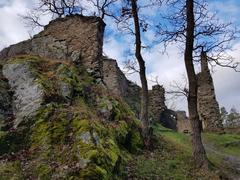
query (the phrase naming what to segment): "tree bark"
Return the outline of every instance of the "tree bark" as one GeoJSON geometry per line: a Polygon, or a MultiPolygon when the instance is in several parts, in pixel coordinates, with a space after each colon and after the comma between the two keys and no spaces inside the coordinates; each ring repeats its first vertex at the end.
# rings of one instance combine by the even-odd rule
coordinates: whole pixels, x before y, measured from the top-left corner
{"type": "Polygon", "coordinates": [[[185,67],[186,69],[189,82],[188,106],[190,122],[191,122],[192,132],[192,143],[193,157],[195,161],[199,167],[203,167],[203,166],[207,167],[208,163],[205,150],[202,142],[201,135],[201,121],[200,123],[197,107],[197,78],[194,67],[193,61],[193,57],[194,35],[194,30],[195,26],[194,19],[194,4],[193,0],[186,0],[187,25],[186,42],[185,52],[184,55],[185,67]]]}
{"type": "Polygon", "coordinates": [[[142,88],[141,101],[141,112],[140,117],[142,125],[142,134],[145,141],[145,145],[148,146],[150,145],[150,138],[151,140],[149,128],[148,111],[148,87],[147,83],[146,74],[145,62],[142,56],[141,51],[141,35],[139,21],[138,13],[137,0],[131,0],[132,13],[134,21],[135,35],[135,56],[138,62],[140,69],[140,73],[139,71],[142,88]]]}

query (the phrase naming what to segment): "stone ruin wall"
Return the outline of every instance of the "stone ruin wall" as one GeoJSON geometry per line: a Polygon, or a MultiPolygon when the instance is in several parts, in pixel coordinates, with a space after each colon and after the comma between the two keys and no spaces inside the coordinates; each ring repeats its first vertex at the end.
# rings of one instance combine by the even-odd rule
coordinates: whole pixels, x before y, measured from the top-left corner
{"type": "Polygon", "coordinates": [[[135,113],[138,118],[140,114],[140,94],[141,89],[139,86],[128,80],[118,66],[116,60],[105,57],[103,57],[103,81],[106,85],[110,92],[115,95],[124,99],[135,113]]]}
{"type": "Polygon", "coordinates": [[[201,72],[197,75],[198,79],[198,105],[199,117],[202,122],[203,129],[207,131],[217,131],[222,130],[223,127],[220,116],[220,112],[218,103],[216,99],[213,81],[212,78],[210,71],[208,67],[207,58],[205,53],[203,53],[201,57],[201,72]]]}
{"type": "MultiPolygon", "coordinates": [[[[105,57],[103,57],[103,80],[109,90],[115,95],[124,99],[139,118],[140,116],[141,92],[141,88],[133,82],[129,81],[120,69],[117,64],[116,60],[105,57]]],[[[154,121],[160,121],[161,114],[166,110],[167,110],[167,108],[165,104],[165,91],[163,87],[164,86],[156,85],[152,87],[152,90],[149,90],[149,117],[154,121]]],[[[166,115],[169,116],[171,115],[166,115]]]]}
{"type": "Polygon", "coordinates": [[[152,85],[152,90],[149,91],[149,106],[150,116],[151,116],[153,120],[159,120],[162,112],[164,112],[167,108],[165,104],[165,88],[164,90],[163,86],[158,85],[154,85],[153,87],[152,85]]]}
{"type": "Polygon", "coordinates": [[[70,60],[81,64],[91,73],[97,76],[101,75],[102,66],[101,55],[102,57],[103,36],[105,24],[100,18],[94,17],[86,17],[78,15],[68,16],[65,18],[60,18],[52,21],[46,26],[45,26],[43,31],[36,35],[31,39],[19,43],[11,46],[7,48],[0,52],[0,60],[6,59],[18,55],[27,54],[36,55],[47,58],[61,60],[70,60]]]}
{"type": "Polygon", "coordinates": [[[119,68],[116,60],[105,57],[103,57],[103,80],[106,85],[111,92],[116,95],[121,97],[125,97],[128,87],[128,81],[124,74],[123,73],[119,68]]]}

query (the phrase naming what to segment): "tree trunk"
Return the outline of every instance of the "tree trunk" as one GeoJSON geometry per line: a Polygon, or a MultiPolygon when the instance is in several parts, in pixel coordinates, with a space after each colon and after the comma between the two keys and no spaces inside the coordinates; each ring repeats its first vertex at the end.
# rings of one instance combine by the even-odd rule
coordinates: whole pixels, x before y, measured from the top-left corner
{"type": "Polygon", "coordinates": [[[192,132],[192,143],[193,157],[195,161],[199,167],[206,166],[207,168],[208,163],[205,150],[202,142],[201,135],[201,121],[200,123],[197,107],[197,79],[193,63],[193,57],[194,35],[194,29],[195,25],[194,20],[194,4],[193,0],[186,0],[187,25],[186,44],[184,56],[185,64],[186,69],[189,82],[188,106],[190,122],[191,122],[192,132]]]}
{"type": "Polygon", "coordinates": [[[142,134],[144,138],[145,142],[145,145],[148,146],[150,145],[150,138],[151,140],[149,128],[148,111],[148,86],[147,84],[145,62],[141,54],[141,35],[139,21],[137,4],[136,0],[131,0],[132,12],[133,17],[134,21],[135,33],[135,56],[138,62],[140,69],[140,73],[139,71],[142,88],[141,101],[141,112],[140,117],[142,125],[142,134]]]}

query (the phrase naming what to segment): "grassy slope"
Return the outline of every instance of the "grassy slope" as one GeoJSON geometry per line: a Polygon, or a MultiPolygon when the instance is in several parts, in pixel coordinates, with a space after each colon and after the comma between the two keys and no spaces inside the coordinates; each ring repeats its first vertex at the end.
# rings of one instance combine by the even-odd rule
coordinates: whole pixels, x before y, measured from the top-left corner
{"type": "MultiPolygon", "coordinates": [[[[175,132],[169,129],[165,128],[160,125],[156,125],[154,128],[154,132],[156,136],[157,144],[156,149],[152,152],[145,152],[141,155],[137,156],[130,164],[130,176],[140,179],[206,179],[218,179],[217,173],[221,175],[226,176],[226,174],[232,173],[228,167],[223,165],[223,159],[224,157],[218,154],[208,153],[208,156],[214,167],[211,172],[194,168],[194,164],[191,159],[191,147],[190,136],[180,133],[175,132]],[[217,170],[221,168],[221,171],[217,170]]],[[[204,142],[214,145],[221,153],[232,155],[237,155],[235,156],[240,157],[240,148],[231,146],[233,142],[239,141],[240,135],[222,134],[224,135],[213,134],[207,133],[203,135],[204,142]],[[230,146],[226,147],[226,144],[230,144],[230,146]]]]}

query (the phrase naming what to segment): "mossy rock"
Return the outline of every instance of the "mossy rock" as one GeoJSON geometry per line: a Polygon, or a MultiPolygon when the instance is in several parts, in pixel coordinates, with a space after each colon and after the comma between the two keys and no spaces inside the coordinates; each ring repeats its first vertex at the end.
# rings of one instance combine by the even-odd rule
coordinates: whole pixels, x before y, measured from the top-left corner
{"type": "MultiPolygon", "coordinates": [[[[12,133],[13,137],[8,132],[4,132],[0,139],[0,143],[9,143],[4,153],[11,154],[12,151],[18,153],[25,149],[28,153],[15,160],[8,160],[2,164],[3,167],[20,162],[22,164],[18,171],[23,174],[25,178],[32,177],[38,179],[112,179],[118,176],[123,176],[125,163],[131,158],[131,153],[141,150],[143,143],[140,133],[140,125],[134,114],[126,104],[122,100],[111,97],[106,88],[101,84],[95,82],[93,77],[89,76],[85,70],[77,67],[70,63],[44,60],[38,57],[25,57],[21,56],[12,60],[11,63],[29,63],[31,70],[36,75],[36,82],[41,85],[45,93],[45,98],[40,109],[27,122],[20,125],[19,129],[22,129],[20,139],[16,141],[7,140],[8,137],[16,138],[17,134],[12,133]],[[68,96],[64,96],[59,90],[59,84],[64,83],[72,90],[68,96]],[[106,107],[109,112],[108,118],[106,118],[99,113],[101,109],[106,107]]],[[[0,171],[0,176],[5,172],[0,171]]]]}

